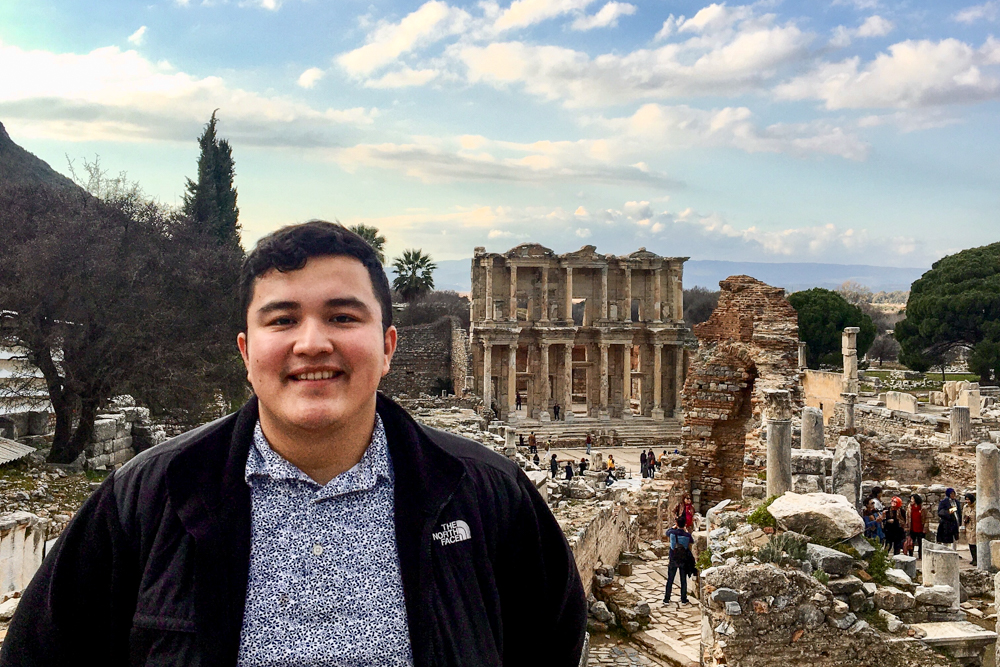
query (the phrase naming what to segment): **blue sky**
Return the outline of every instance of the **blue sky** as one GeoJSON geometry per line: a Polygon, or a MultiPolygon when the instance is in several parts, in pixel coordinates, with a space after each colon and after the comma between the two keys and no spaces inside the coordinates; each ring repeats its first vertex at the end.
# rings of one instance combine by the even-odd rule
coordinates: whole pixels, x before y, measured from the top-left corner
{"type": "Polygon", "coordinates": [[[389,255],[417,246],[441,260],[469,257],[476,245],[500,252],[524,241],[538,241],[561,253],[592,243],[602,252],[625,253],[642,246],[663,255],[766,262],[805,261],[923,267],[949,252],[997,241],[1000,231],[1000,0],[982,3],[862,1],[729,3],[566,0],[374,2],[347,0],[163,0],[152,2],[41,0],[6,0],[0,4],[0,117],[13,139],[66,173],[68,159],[100,157],[104,167],[139,181],[147,193],[171,205],[180,202],[185,177],[195,174],[196,138],[213,110],[219,108],[220,132],[234,147],[245,246],[281,225],[316,217],[376,225],[388,238],[389,255]]]}

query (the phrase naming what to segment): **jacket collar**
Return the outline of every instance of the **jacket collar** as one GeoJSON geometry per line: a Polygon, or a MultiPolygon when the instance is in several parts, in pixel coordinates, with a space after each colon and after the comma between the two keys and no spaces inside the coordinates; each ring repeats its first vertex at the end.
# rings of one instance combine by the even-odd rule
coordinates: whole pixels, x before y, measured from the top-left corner
{"type": "MultiPolygon", "coordinates": [[[[183,448],[172,461],[166,474],[170,498],[185,529],[195,541],[195,619],[200,645],[207,664],[230,666],[236,664],[246,596],[251,542],[251,493],[244,476],[247,459],[259,413],[257,398],[253,396],[238,412],[221,421],[219,427],[183,448]]],[[[432,664],[434,650],[426,621],[425,595],[433,576],[428,549],[438,515],[456,491],[464,474],[464,464],[439,446],[397,403],[379,393],[376,408],[384,424],[395,476],[394,506],[397,543],[412,647],[416,666],[432,664]]]]}

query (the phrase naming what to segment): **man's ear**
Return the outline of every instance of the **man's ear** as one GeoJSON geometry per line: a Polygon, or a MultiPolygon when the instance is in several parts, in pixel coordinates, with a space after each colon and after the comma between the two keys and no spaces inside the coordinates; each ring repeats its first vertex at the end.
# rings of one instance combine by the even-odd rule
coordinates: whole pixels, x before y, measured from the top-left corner
{"type": "Polygon", "coordinates": [[[384,364],[382,374],[383,378],[389,372],[392,358],[397,346],[397,331],[395,327],[390,325],[384,332],[384,364]]]}
{"type": "Polygon", "coordinates": [[[248,353],[248,342],[246,332],[240,332],[237,337],[237,344],[247,372],[247,377],[248,381],[251,381],[250,374],[250,365],[248,353]]]}

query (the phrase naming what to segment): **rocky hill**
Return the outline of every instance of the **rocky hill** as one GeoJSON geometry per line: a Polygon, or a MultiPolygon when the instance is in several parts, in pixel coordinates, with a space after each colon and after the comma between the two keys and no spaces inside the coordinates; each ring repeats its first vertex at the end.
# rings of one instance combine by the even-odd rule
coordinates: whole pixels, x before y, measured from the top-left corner
{"type": "Polygon", "coordinates": [[[36,156],[19,146],[11,139],[2,123],[0,123],[0,186],[34,184],[44,184],[57,189],[78,190],[78,186],[68,178],[58,173],[45,162],[36,156]]]}

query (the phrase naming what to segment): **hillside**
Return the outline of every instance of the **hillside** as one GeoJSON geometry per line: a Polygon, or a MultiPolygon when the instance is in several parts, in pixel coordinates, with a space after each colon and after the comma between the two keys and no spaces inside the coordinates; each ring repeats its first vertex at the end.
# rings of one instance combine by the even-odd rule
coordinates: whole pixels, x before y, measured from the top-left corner
{"type": "Polygon", "coordinates": [[[0,186],[34,184],[43,184],[58,189],[74,190],[79,189],[71,180],[55,171],[44,161],[19,146],[11,139],[2,123],[0,123],[0,186]]]}

